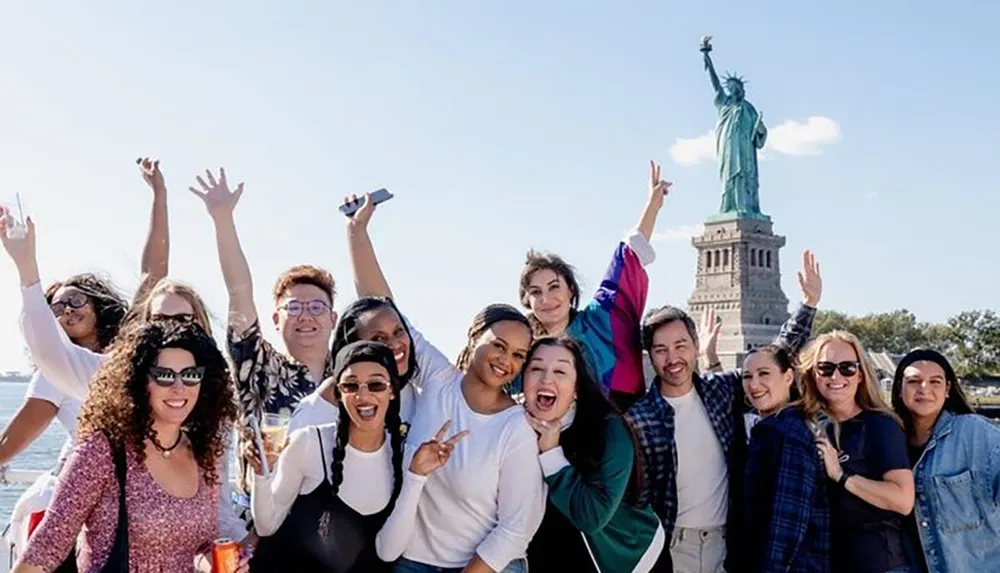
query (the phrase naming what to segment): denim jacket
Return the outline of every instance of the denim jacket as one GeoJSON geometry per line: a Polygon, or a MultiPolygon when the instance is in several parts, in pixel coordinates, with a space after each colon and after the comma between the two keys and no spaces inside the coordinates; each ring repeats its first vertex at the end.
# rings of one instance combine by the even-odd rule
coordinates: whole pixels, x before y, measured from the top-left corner
{"type": "Polygon", "coordinates": [[[973,572],[1000,571],[1000,428],[979,415],[956,415],[944,410],[936,423],[932,435],[914,468],[916,499],[914,508],[921,544],[930,573],[973,572]]]}

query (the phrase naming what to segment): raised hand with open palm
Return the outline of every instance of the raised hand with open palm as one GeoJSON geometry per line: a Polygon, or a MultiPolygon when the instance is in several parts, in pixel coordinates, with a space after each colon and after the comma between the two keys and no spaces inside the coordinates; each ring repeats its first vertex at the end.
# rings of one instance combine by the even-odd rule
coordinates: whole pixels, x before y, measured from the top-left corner
{"type": "Polygon", "coordinates": [[[804,250],[802,257],[802,267],[797,274],[803,298],[803,303],[811,307],[816,308],[822,296],[822,281],[819,264],[816,260],[815,255],[809,250],[804,250]]]}
{"type": "Polygon", "coordinates": [[[190,191],[203,200],[210,216],[214,219],[224,216],[231,216],[243,192],[244,183],[240,181],[235,190],[230,190],[224,168],[220,167],[218,180],[210,170],[205,170],[205,178],[198,176],[197,181],[201,189],[189,187],[190,191]]]}

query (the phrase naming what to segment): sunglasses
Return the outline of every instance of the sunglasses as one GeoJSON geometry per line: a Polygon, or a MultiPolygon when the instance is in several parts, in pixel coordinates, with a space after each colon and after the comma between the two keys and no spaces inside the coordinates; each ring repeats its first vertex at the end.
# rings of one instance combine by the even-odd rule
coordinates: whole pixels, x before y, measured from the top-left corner
{"type": "Polygon", "coordinates": [[[205,373],[205,367],[189,367],[178,372],[172,369],[158,366],[151,366],[149,369],[149,374],[154,383],[161,387],[167,388],[172,386],[179,380],[184,386],[191,387],[198,386],[203,380],[205,373]]]}
{"type": "Polygon", "coordinates": [[[189,313],[169,314],[157,313],[150,316],[150,320],[173,320],[188,324],[194,323],[196,318],[194,314],[189,313]]]}
{"type": "Polygon", "coordinates": [[[49,306],[55,316],[59,316],[63,314],[67,308],[79,309],[85,306],[88,301],[88,297],[84,294],[79,292],[75,292],[64,298],[54,302],[49,306]]]}
{"type": "Polygon", "coordinates": [[[820,377],[829,378],[833,376],[835,371],[839,371],[843,377],[850,377],[856,375],[860,366],[857,361],[843,361],[838,363],[823,361],[816,364],[815,369],[820,377]]]}
{"type": "Polygon", "coordinates": [[[306,303],[292,299],[280,307],[290,316],[295,317],[302,315],[304,311],[308,311],[311,316],[320,316],[330,311],[330,306],[325,301],[319,300],[312,300],[306,303]]]}
{"type": "Polygon", "coordinates": [[[368,392],[375,394],[385,392],[390,388],[390,384],[388,382],[380,381],[375,381],[364,383],[352,382],[345,382],[338,384],[338,386],[343,394],[357,394],[361,389],[363,387],[367,388],[368,392]]]}

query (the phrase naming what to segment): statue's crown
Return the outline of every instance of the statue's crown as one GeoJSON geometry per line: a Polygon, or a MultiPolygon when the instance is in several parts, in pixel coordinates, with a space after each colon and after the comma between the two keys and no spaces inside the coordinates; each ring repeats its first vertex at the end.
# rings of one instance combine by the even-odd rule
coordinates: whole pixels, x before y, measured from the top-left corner
{"type": "Polygon", "coordinates": [[[727,72],[724,78],[723,78],[725,83],[734,82],[739,83],[742,87],[748,82],[741,76],[737,75],[733,73],[727,72]]]}

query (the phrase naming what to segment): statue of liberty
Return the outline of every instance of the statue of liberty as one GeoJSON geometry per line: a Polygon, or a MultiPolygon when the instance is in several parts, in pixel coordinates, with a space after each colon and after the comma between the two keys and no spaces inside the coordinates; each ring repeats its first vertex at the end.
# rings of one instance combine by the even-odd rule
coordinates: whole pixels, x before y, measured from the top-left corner
{"type": "Polygon", "coordinates": [[[709,54],[712,50],[710,35],[702,38],[700,51],[704,54],[704,64],[715,92],[714,102],[719,114],[715,130],[716,153],[719,164],[719,174],[722,186],[722,197],[719,215],[756,218],[768,218],[760,212],[757,150],[763,148],[767,137],[767,130],[762,120],[762,116],[749,101],[745,100],[744,81],[740,76],[726,74],[724,87],[717,74],[709,54]]]}

